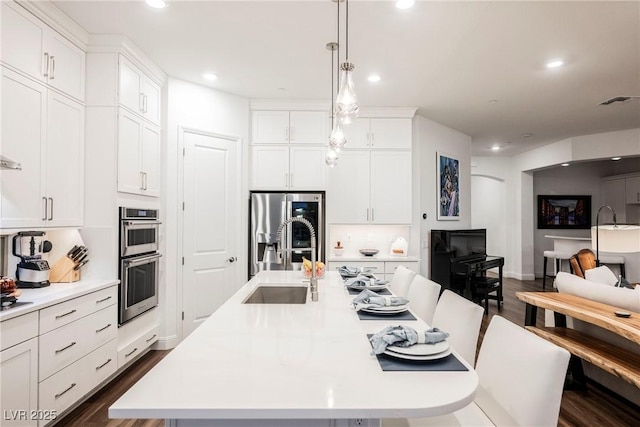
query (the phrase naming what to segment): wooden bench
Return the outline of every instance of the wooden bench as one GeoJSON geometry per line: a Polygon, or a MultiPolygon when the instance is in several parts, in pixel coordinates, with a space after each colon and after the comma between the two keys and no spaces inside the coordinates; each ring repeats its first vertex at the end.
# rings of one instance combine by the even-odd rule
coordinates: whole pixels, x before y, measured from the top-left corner
{"type": "Polygon", "coordinates": [[[574,363],[571,363],[572,372],[578,370],[578,377],[583,376],[581,366],[575,364],[575,357],[586,361],[639,388],[640,388],[640,355],[630,351],[611,344],[582,332],[566,328],[566,315],[601,327],[640,345],[640,313],[632,313],[628,319],[615,316],[614,311],[626,311],[616,307],[568,294],[551,292],[517,292],[516,297],[527,304],[526,311],[525,325],[526,329],[547,340],[567,350],[573,355],[574,363]],[[556,326],[552,328],[548,327],[539,328],[535,326],[537,307],[548,309],[555,312],[556,326]]]}

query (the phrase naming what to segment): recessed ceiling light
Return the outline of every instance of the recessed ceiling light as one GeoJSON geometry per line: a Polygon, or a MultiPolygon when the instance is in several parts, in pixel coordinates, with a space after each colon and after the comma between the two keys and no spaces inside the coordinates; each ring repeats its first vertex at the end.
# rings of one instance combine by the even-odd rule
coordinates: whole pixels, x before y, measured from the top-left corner
{"type": "Polygon", "coordinates": [[[533,134],[531,133],[524,133],[520,135],[524,138],[528,138],[533,136],[533,134]]]}
{"type": "Polygon", "coordinates": [[[410,8],[415,4],[415,0],[396,0],[395,4],[397,8],[402,9],[406,9],[410,8]]]}
{"type": "Polygon", "coordinates": [[[205,73],[201,76],[207,80],[209,81],[213,81],[218,79],[217,75],[216,75],[212,73],[205,73]]]}
{"type": "Polygon", "coordinates": [[[378,82],[382,79],[381,78],[380,76],[376,74],[371,74],[373,75],[368,76],[368,81],[371,82],[378,82]]]}
{"type": "Polygon", "coordinates": [[[492,99],[488,101],[489,103],[494,104],[498,103],[498,100],[496,99],[492,99]]]}
{"type": "Polygon", "coordinates": [[[501,147],[498,145],[493,145],[491,148],[491,150],[496,151],[500,150],[501,147]]]}
{"type": "Polygon", "coordinates": [[[571,164],[569,163],[562,163],[561,166],[566,167],[567,167],[571,164]]]}
{"type": "Polygon", "coordinates": [[[163,0],[145,0],[146,4],[151,7],[159,9],[165,8],[168,6],[166,2],[163,0]]]}
{"type": "Polygon", "coordinates": [[[621,157],[612,157],[611,160],[613,161],[617,161],[621,160],[621,157]]]}
{"type": "Polygon", "coordinates": [[[560,59],[556,59],[548,62],[546,65],[547,68],[556,68],[562,66],[564,63],[564,61],[560,59]]]}

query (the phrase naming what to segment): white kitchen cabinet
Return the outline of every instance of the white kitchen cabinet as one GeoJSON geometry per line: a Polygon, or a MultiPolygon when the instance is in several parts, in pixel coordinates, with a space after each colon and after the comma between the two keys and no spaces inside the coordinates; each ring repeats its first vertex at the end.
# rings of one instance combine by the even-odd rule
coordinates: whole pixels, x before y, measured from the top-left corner
{"type": "Polygon", "coordinates": [[[640,204],[640,177],[628,177],[625,181],[625,191],[626,195],[625,199],[627,204],[640,204]]]}
{"type": "Polygon", "coordinates": [[[84,106],[19,74],[2,67],[2,136],[3,154],[21,163],[23,171],[7,170],[0,171],[2,182],[2,204],[0,208],[0,224],[2,228],[76,226],[83,226],[84,128],[84,106]]]}
{"type": "Polygon", "coordinates": [[[323,190],[325,186],[326,167],[325,162],[326,147],[316,146],[252,145],[252,189],[259,190],[323,190]]]}
{"type": "Polygon", "coordinates": [[[358,118],[351,124],[343,126],[343,128],[347,142],[345,149],[373,148],[380,149],[410,149],[412,144],[412,120],[409,118],[358,118]]]}
{"type": "MultiPolygon", "coordinates": [[[[626,206],[625,199],[626,195],[625,186],[625,178],[620,178],[616,179],[604,179],[602,182],[602,204],[605,205],[611,206],[616,213],[616,218],[618,222],[622,223],[626,222],[626,206]]],[[[613,215],[609,209],[603,209],[600,211],[599,222],[601,224],[613,223],[613,215]]]]}
{"type": "Polygon", "coordinates": [[[380,151],[370,150],[354,151],[346,150],[341,153],[338,166],[329,170],[329,182],[327,196],[328,223],[359,224],[410,224],[412,219],[411,212],[411,151],[380,151]]]}
{"type": "Polygon", "coordinates": [[[144,118],[159,126],[160,124],[160,111],[161,91],[159,86],[150,78],[130,61],[122,55],[119,55],[119,101],[121,105],[144,118]]]}
{"type": "Polygon", "coordinates": [[[0,414],[2,414],[2,426],[36,426],[38,422],[36,416],[38,408],[38,338],[32,338],[0,352],[0,414]]]}
{"type": "Polygon", "coordinates": [[[118,117],[118,148],[117,152],[118,164],[118,191],[149,196],[158,197],[160,193],[160,129],[135,115],[121,108],[118,117]]]}
{"type": "Polygon", "coordinates": [[[330,122],[329,113],[325,111],[252,111],[252,135],[251,144],[326,144],[330,131],[330,122]]]}
{"type": "Polygon", "coordinates": [[[364,269],[369,269],[380,279],[391,280],[398,266],[402,265],[412,271],[419,273],[419,261],[393,260],[381,260],[373,257],[370,261],[364,259],[356,261],[348,260],[342,262],[332,261],[328,264],[329,271],[333,271],[342,266],[358,267],[364,269]]]}
{"type": "Polygon", "coordinates": [[[71,42],[14,2],[2,2],[2,62],[15,69],[51,86],[80,101],[84,101],[85,79],[85,53],[82,49],[71,42]]]}

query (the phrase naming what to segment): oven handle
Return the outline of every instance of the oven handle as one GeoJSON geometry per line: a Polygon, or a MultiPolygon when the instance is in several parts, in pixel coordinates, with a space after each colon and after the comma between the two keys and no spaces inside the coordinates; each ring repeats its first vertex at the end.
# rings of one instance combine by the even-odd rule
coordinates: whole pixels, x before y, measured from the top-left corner
{"type": "Polygon", "coordinates": [[[137,221],[132,220],[128,221],[123,221],[124,226],[141,226],[156,225],[160,225],[163,223],[160,221],[155,221],[141,220],[137,221]]]}
{"type": "Polygon", "coordinates": [[[127,259],[123,260],[123,263],[127,266],[135,266],[144,264],[148,263],[153,260],[160,258],[163,254],[156,254],[148,256],[147,256],[140,258],[131,259],[127,259]]]}

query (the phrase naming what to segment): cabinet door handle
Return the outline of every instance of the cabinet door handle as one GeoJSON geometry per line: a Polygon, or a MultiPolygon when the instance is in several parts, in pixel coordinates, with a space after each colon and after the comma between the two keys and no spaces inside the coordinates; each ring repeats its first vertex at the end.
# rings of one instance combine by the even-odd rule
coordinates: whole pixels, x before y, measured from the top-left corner
{"type": "Polygon", "coordinates": [[[72,389],[76,386],[76,383],[72,383],[68,388],[61,392],[62,393],[55,394],[55,399],[56,399],[62,396],[66,393],[72,389]]]}
{"type": "Polygon", "coordinates": [[[112,298],[112,296],[107,296],[107,297],[96,301],[96,304],[98,304],[106,301],[112,298]]]}
{"type": "Polygon", "coordinates": [[[369,220],[369,208],[367,208],[366,211],[366,218],[368,222],[369,220]]]}
{"type": "Polygon", "coordinates": [[[640,192],[638,192],[637,195],[637,201],[639,201],[640,203],[640,192]]]}
{"type": "Polygon", "coordinates": [[[295,138],[295,127],[291,126],[293,127],[290,127],[290,142],[294,142],[295,138]]]}
{"type": "Polygon", "coordinates": [[[55,354],[61,353],[62,352],[76,345],[76,342],[73,342],[68,345],[60,349],[56,350],[55,349],[55,354]]]}
{"type": "Polygon", "coordinates": [[[289,128],[287,127],[285,127],[285,141],[288,142],[289,140],[289,128]]]}
{"type": "Polygon", "coordinates": [[[53,56],[50,57],[51,61],[51,67],[50,80],[54,80],[55,78],[55,57],[53,56]]]}
{"type": "Polygon", "coordinates": [[[105,326],[96,330],[96,334],[97,333],[101,332],[109,328],[112,324],[110,323],[105,326]]]}
{"type": "Polygon", "coordinates": [[[144,112],[144,95],[141,91],[139,94],[139,108],[140,112],[144,112]]]}
{"type": "Polygon", "coordinates": [[[135,348],[129,353],[124,355],[126,356],[124,357],[128,357],[130,356],[136,352],[137,352],[137,350],[139,349],[135,348]]]}
{"type": "Polygon", "coordinates": [[[47,220],[48,206],[48,202],[47,198],[43,196],[42,198],[44,201],[44,214],[42,220],[45,221],[47,220]]]}
{"type": "Polygon", "coordinates": [[[292,173],[290,173],[290,187],[293,188],[294,188],[294,174],[292,173]]]}
{"type": "Polygon", "coordinates": [[[53,198],[49,197],[50,205],[50,215],[48,219],[50,221],[52,221],[54,218],[53,214],[54,212],[54,207],[53,198]]]}
{"type": "Polygon", "coordinates": [[[371,220],[373,223],[374,219],[374,208],[371,208],[371,220]]]}
{"type": "Polygon", "coordinates": [[[147,342],[147,343],[153,340],[157,335],[158,334],[155,334],[153,335],[145,341],[147,342]]]}
{"type": "Polygon", "coordinates": [[[148,98],[146,94],[144,94],[143,97],[143,113],[145,113],[145,115],[148,111],[148,98]]]}
{"type": "Polygon", "coordinates": [[[143,189],[146,190],[149,188],[147,186],[148,182],[148,176],[146,172],[143,172],[143,189]]]}
{"type": "Polygon", "coordinates": [[[107,361],[100,365],[95,368],[97,370],[101,369],[102,368],[111,362],[112,360],[110,357],[107,361]]]}
{"type": "Polygon", "coordinates": [[[50,59],[49,61],[49,56],[48,52],[45,52],[44,54],[45,60],[43,63],[43,76],[48,78],[49,76],[49,65],[50,59]]]}
{"type": "Polygon", "coordinates": [[[374,132],[371,132],[370,135],[371,135],[370,140],[370,144],[373,148],[374,144],[374,132]]]}
{"type": "Polygon", "coordinates": [[[56,315],[55,318],[55,319],[59,319],[60,318],[65,317],[74,313],[78,310],[74,309],[66,313],[60,315],[56,315]]]}
{"type": "Polygon", "coordinates": [[[140,171],[141,184],[140,185],[140,190],[144,190],[145,189],[144,186],[144,172],[142,171],[140,171]]]}

